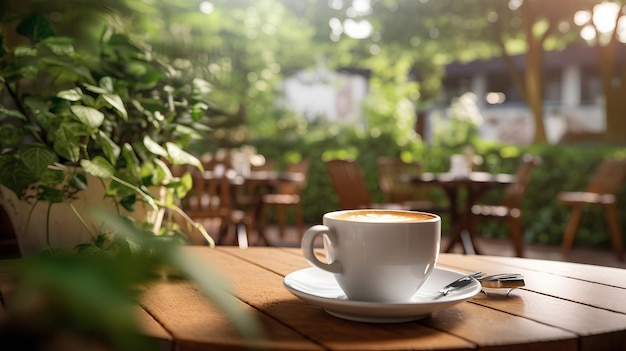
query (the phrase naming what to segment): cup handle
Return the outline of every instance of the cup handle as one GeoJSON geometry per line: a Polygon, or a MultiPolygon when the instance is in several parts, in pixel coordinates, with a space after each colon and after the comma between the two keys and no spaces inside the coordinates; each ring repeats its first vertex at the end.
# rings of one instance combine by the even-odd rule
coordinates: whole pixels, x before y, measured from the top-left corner
{"type": "Polygon", "coordinates": [[[335,260],[334,262],[328,264],[321,261],[317,258],[314,252],[314,242],[316,238],[320,235],[325,234],[330,232],[330,230],[327,226],[321,225],[315,225],[307,230],[304,234],[302,240],[302,251],[304,256],[308,263],[321,269],[333,273],[340,273],[342,270],[341,263],[335,260]]]}

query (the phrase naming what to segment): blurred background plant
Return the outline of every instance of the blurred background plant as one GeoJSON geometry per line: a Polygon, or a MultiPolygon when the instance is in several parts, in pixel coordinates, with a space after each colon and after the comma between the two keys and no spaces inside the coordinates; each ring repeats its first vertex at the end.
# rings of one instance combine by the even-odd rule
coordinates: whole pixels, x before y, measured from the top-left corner
{"type": "MultiPolygon", "coordinates": [[[[175,204],[191,186],[191,176],[173,177],[168,165],[188,164],[202,168],[200,161],[185,150],[199,133],[210,129],[207,120],[232,116],[213,100],[209,83],[195,76],[189,61],[181,61],[154,51],[147,42],[126,34],[116,20],[123,22],[129,9],[123,1],[105,1],[95,6],[88,1],[27,2],[2,2],[0,42],[0,136],[0,183],[19,197],[26,197],[27,189],[35,185],[33,203],[48,202],[48,216],[52,206],[71,202],[82,191],[95,185],[88,175],[105,185],[105,197],[114,199],[115,208],[92,216],[83,208],[73,208],[81,218],[94,218],[98,225],[86,222],[83,229],[91,229],[91,240],[72,247],[49,247],[40,254],[2,263],[3,279],[3,305],[7,307],[0,320],[0,345],[22,349],[102,349],[127,350],[152,349],[133,316],[142,285],[162,277],[192,279],[232,321],[244,337],[257,337],[259,332],[255,323],[232,302],[226,286],[218,275],[179,251],[185,241],[184,230],[172,217],[185,215],[175,204]],[[158,211],[166,211],[165,222],[127,216],[120,209],[133,212],[140,203],[158,211]]],[[[186,218],[190,224],[201,230],[210,246],[213,240],[203,228],[186,218]]],[[[78,228],[65,227],[66,235],[78,228]]]]}

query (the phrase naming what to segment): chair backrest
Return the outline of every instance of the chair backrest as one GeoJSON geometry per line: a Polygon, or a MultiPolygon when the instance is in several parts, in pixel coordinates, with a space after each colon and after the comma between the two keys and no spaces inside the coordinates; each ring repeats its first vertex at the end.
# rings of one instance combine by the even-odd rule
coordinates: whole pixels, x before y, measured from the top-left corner
{"type": "Polygon", "coordinates": [[[624,180],[626,177],[626,159],[605,159],[602,163],[586,189],[587,192],[602,194],[612,194],[614,195],[618,193],[624,180]]]}
{"type": "Polygon", "coordinates": [[[415,200],[417,197],[426,198],[424,188],[401,180],[400,177],[405,175],[412,176],[418,176],[421,172],[421,165],[418,161],[407,163],[398,158],[382,156],[377,158],[378,183],[379,187],[383,194],[386,202],[393,203],[398,203],[415,200]]]}
{"type": "Polygon", "coordinates": [[[291,173],[295,173],[302,174],[304,180],[296,182],[290,181],[280,182],[276,193],[285,194],[299,194],[306,186],[308,179],[308,174],[310,165],[310,161],[308,159],[304,159],[299,162],[291,163],[287,165],[286,171],[291,173]]]}
{"type": "Polygon", "coordinates": [[[530,182],[532,173],[535,167],[541,164],[542,161],[540,157],[529,154],[525,154],[522,158],[522,162],[516,173],[516,180],[514,183],[507,187],[503,200],[503,205],[513,208],[519,208],[523,199],[524,194],[527,187],[530,182]]]}
{"type": "Polygon", "coordinates": [[[205,177],[201,171],[196,168],[190,170],[193,182],[193,188],[183,200],[183,210],[192,218],[224,218],[229,215],[233,208],[233,197],[230,182],[226,175],[225,170],[217,166],[210,177],[205,177]]]}
{"type": "Polygon", "coordinates": [[[371,196],[365,180],[356,161],[352,160],[337,160],[325,161],[325,166],[338,199],[340,209],[352,209],[370,207],[372,204],[371,196]]]}

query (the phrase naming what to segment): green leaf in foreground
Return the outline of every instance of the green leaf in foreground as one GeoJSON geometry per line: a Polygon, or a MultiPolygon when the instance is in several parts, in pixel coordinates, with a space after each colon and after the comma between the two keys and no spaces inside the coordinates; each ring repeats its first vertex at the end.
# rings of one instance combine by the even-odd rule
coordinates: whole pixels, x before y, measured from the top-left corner
{"type": "Polygon", "coordinates": [[[96,156],[91,160],[81,160],[81,167],[88,173],[96,177],[104,179],[110,179],[114,176],[115,170],[113,166],[104,158],[100,156],[96,156]]]}
{"type": "Polygon", "coordinates": [[[161,241],[156,237],[145,237],[138,230],[128,223],[123,221],[120,217],[108,211],[101,209],[96,209],[94,215],[102,219],[106,226],[126,240],[131,240],[146,250],[153,253],[163,259],[181,272],[198,286],[203,293],[224,313],[243,337],[252,342],[262,339],[262,330],[257,320],[242,307],[229,291],[230,288],[223,278],[213,269],[184,251],[182,246],[172,241],[161,241]]]}
{"type": "Polygon", "coordinates": [[[104,120],[104,114],[98,110],[90,107],[79,105],[72,105],[70,108],[72,112],[78,119],[80,121],[91,128],[99,128],[102,124],[104,120]]]}

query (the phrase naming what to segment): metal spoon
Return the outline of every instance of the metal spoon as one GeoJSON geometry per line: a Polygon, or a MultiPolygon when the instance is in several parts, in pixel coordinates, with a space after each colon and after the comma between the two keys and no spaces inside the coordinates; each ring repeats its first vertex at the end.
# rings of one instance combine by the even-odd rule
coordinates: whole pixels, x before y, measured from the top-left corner
{"type": "Polygon", "coordinates": [[[459,289],[468,285],[475,279],[480,277],[485,273],[481,272],[475,272],[464,276],[456,280],[445,286],[438,291],[439,294],[438,297],[445,296],[450,292],[454,290],[459,289]]]}

